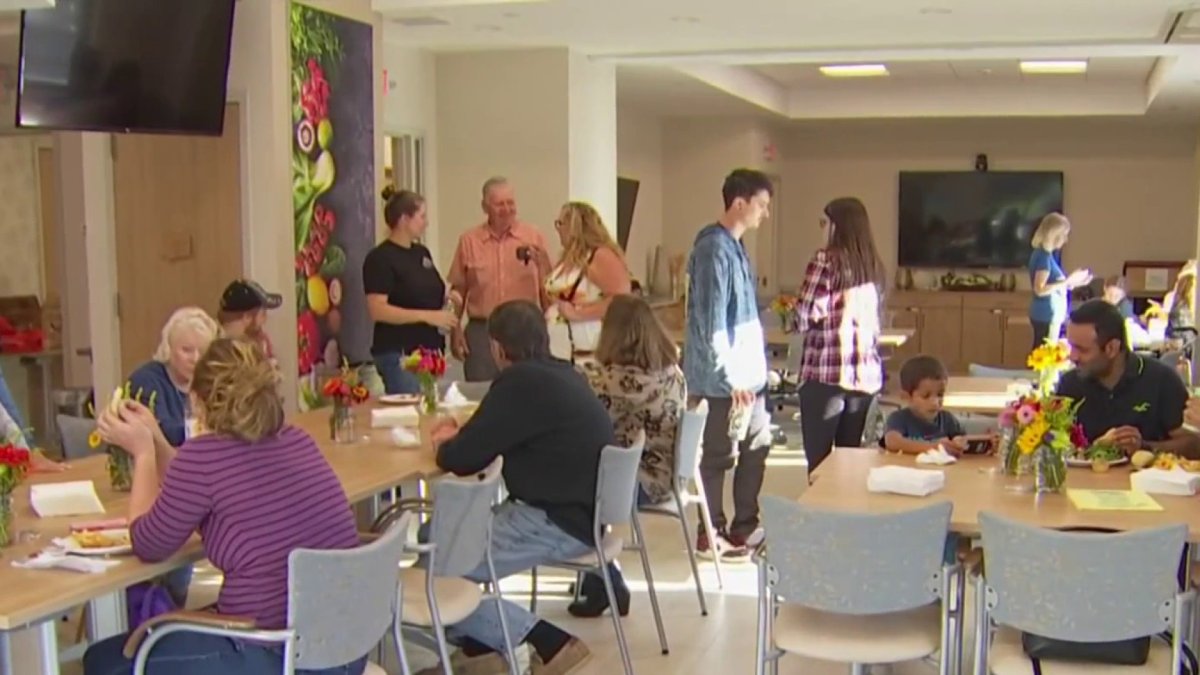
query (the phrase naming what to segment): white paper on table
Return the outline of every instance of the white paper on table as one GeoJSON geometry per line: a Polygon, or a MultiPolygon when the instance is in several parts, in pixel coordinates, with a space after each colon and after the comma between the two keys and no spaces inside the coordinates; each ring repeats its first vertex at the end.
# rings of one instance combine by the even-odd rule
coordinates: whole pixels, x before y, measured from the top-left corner
{"type": "Polygon", "coordinates": [[[957,459],[947,451],[940,443],[936,448],[924,452],[917,456],[916,463],[923,465],[947,465],[955,463],[957,459]]]}
{"type": "Polygon", "coordinates": [[[53,517],[98,514],[105,513],[105,509],[97,495],[93,482],[89,480],[31,485],[30,491],[31,505],[39,517],[53,517]]]}
{"type": "Polygon", "coordinates": [[[1165,291],[1169,289],[1169,270],[1161,268],[1149,268],[1145,270],[1144,286],[1144,290],[1149,291],[1165,291]]]}
{"type": "Polygon", "coordinates": [[[416,426],[419,421],[419,414],[415,406],[393,406],[371,409],[371,428],[391,428],[399,426],[416,426]]]}
{"type": "Polygon", "coordinates": [[[452,407],[465,406],[471,404],[471,401],[459,390],[457,382],[452,382],[449,386],[443,398],[442,403],[447,406],[452,407]]]}
{"type": "Polygon", "coordinates": [[[942,471],[917,469],[898,466],[886,466],[873,468],[869,471],[867,479],[867,489],[871,492],[883,492],[922,497],[936,492],[944,487],[945,481],[945,475],[942,471]]]}
{"type": "Polygon", "coordinates": [[[93,574],[106,572],[110,567],[120,564],[120,560],[110,560],[98,558],[86,558],[68,555],[59,551],[48,550],[36,557],[12,561],[12,566],[25,569],[60,569],[93,574]]]}
{"type": "Polygon", "coordinates": [[[1194,474],[1178,468],[1170,470],[1151,468],[1130,474],[1130,489],[1149,494],[1156,494],[1180,496],[1194,496],[1200,488],[1200,474],[1194,474]]]}
{"type": "Polygon", "coordinates": [[[414,447],[420,445],[420,440],[418,436],[404,427],[398,426],[392,428],[390,434],[393,444],[399,447],[414,447]]]}

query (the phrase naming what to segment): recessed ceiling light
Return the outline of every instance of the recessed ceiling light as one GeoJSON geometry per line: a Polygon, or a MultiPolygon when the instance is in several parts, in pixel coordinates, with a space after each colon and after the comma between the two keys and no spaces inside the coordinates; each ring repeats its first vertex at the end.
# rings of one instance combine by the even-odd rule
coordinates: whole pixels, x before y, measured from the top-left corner
{"type": "Polygon", "coordinates": [[[1042,60],[1038,61],[1020,61],[1020,69],[1023,73],[1032,74],[1079,74],[1086,73],[1088,66],[1088,61],[1084,60],[1042,60]]]}
{"type": "Polygon", "coordinates": [[[953,10],[947,7],[924,7],[919,10],[919,13],[923,15],[947,15],[952,14],[953,10]]]}
{"type": "Polygon", "coordinates": [[[831,65],[821,66],[819,69],[822,74],[828,77],[873,77],[888,76],[889,72],[884,64],[844,64],[840,65],[831,65]]]}

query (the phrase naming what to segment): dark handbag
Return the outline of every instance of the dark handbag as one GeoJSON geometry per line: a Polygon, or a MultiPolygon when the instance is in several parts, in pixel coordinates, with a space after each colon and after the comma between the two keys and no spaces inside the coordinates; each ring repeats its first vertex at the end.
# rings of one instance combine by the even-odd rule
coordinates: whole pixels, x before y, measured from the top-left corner
{"type": "MultiPolygon", "coordinates": [[[[1152,636],[1112,642],[1086,643],[1052,639],[1022,632],[1022,647],[1031,660],[1033,675],[1042,675],[1041,661],[1045,659],[1114,665],[1145,665],[1148,659],[1152,636]]],[[[1200,666],[1193,651],[1184,643],[1181,650],[1181,672],[1185,675],[1200,675],[1200,666]]],[[[1171,646],[1173,642],[1173,636],[1168,632],[1155,636],[1171,646]]]]}

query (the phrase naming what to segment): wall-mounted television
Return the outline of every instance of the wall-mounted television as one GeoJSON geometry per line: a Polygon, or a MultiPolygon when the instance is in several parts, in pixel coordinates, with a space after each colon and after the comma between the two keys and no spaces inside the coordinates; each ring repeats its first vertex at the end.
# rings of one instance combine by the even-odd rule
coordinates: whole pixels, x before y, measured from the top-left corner
{"type": "Polygon", "coordinates": [[[903,267],[972,268],[1021,268],[1027,265],[1031,251],[1030,240],[1039,222],[1046,214],[1063,210],[1063,173],[1047,171],[977,171],[933,172],[921,171],[899,173],[899,265],[903,267]]]}
{"type": "Polygon", "coordinates": [[[21,26],[19,86],[17,101],[16,126],[35,129],[221,135],[223,126],[235,0],[58,0],[54,8],[23,11],[21,26]]]}

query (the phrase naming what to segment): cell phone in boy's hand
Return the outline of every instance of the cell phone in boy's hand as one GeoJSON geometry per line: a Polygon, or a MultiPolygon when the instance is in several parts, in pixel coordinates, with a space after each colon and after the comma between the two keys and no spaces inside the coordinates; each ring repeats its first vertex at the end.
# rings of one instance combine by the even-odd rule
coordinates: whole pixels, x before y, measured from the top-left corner
{"type": "Polygon", "coordinates": [[[993,444],[993,440],[991,436],[983,435],[971,435],[963,437],[967,446],[965,454],[976,455],[989,454],[992,450],[993,444]]]}

